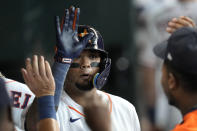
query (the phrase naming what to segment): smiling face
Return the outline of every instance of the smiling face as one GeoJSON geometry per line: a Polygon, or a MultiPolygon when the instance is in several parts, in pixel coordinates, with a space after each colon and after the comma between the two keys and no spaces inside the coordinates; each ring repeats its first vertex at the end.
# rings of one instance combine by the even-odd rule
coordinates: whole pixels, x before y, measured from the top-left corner
{"type": "Polygon", "coordinates": [[[91,90],[93,88],[93,84],[92,83],[94,75],[99,72],[99,67],[97,66],[100,62],[101,60],[100,55],[97,51],[83,50],[79,57],[74,59],[72,64],[76,66],[73,68],[72,69],[72,65],[68,72],[67,75],[66,80],[66,84],[68,84],[76,87],[81,90],[91,90]]]}

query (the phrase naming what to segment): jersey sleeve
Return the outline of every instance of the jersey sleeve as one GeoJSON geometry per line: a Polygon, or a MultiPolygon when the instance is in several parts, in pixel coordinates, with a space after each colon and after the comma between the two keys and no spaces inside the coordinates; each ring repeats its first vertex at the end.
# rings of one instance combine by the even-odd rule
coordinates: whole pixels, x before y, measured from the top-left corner
{"type": "Polygon", "coordinates": [[[133,108],[134,109],[131,109],[130,113],[131,111],[132,121],[131,119],[132,123],[134,123],[134,131],[140,131],[140,125],[137,113],[134,106],[132,104],[133,108]]]}
{"type": "Polygon", "coordinates": [[[25,116],[28,109],[31,105],[33,101],[35,96],[25,84],[9,79],[5,78],[6,88],[10,97],[12,100],[12,114],[14,123],[17,131],[19,130],[20,131],[24,130],[24,128],[25,116]]]}
{"type": "Polygon", "coordinates": [[[121,103],[125,105],[122,106],[125,108],[125,113],[126,111],[128,116],[127,119],[131,122],[129,123],[133,126],[131,127],[133,131],[141,131],[140,126],[140,125],[137,113],[135,108],[131,103],[126,100],[123,99],[121,103]]]}
{"type": "Polygon", "coordinates": [[[110,95],[112,100],[112,113],[111,117],[112,119],[112,126],[113,130],[120,130],[131,131],[129,130],[136,131],[140,131],[140,125],[137,113],[136,112],[135,108],[131,103],[124,99],[120,97],[112,95],[110,95]]]}

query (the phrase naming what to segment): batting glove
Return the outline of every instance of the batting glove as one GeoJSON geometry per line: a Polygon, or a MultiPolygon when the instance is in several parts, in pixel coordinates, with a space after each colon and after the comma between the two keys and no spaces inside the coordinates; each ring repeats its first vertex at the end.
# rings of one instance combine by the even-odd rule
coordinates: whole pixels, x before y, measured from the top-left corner
{"type": "Polygon", "coordinates": [[[64,21],[61,29],[60,25],[60,21],[59,16],[56,16],[56,39],[57,37],[56,52],[55,59],[57,62],[70,64],[74,58],[78,57],[81,52],[85,47],[88,42],[93,36],[91,33],[86,36],[80,41],[79,42],[78,35],[78,27],[79,21],[80,9],[79,8],[71,7],[68,11],[68,9],[65,10],[65,14],[63,19],[64,21]]]}

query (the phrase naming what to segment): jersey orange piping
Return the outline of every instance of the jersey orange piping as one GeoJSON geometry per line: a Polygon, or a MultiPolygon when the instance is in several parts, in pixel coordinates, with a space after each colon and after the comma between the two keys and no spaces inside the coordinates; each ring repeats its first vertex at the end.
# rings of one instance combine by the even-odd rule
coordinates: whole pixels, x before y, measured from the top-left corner
{"type": "Polygon", "coordinates": [[[11,80],[9,81],[4,82],[7,83],[15,82],[17,81],[11,80]]]}
{"type": "Polygon", "coordinates": [[[111,98],[109,94],[104,92],[108,97],[108,98],[110,102],[110,114],[112,111],[112,102],[111,98]]]}
{"type": "MultiPolygon", "coordinates": [[[[112,112],[112,102],[111,98],[109,94],[104,92],[108,97],[108,98],[110,102],[110,115],[112,112]]],[[[85,117],[85,114],[82,113],[73,107],[69,106],[68,107],[76,112],[82,116],[85,117]]]]}
{"type": "Polygon", "coordinates": [[[76,112],[81,115],[85,117],[85,115],[84,114],[80,112],[76,109],[70,106],[68,106],[68,107],[76,112]]]}

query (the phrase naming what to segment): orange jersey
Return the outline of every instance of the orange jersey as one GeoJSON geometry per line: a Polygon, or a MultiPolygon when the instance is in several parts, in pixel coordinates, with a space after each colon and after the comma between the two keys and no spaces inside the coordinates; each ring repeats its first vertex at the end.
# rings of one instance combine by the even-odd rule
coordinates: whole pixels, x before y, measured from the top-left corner
{"type": "Polygon", "coordinates": [[[184,116],[183,121],[181,124],[176,125],[176,127],[171,131],[197,131],[197,110],[195,110],[193,111],[188,113],[184,116]]]}

